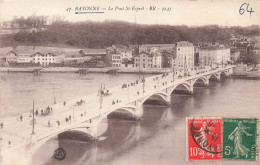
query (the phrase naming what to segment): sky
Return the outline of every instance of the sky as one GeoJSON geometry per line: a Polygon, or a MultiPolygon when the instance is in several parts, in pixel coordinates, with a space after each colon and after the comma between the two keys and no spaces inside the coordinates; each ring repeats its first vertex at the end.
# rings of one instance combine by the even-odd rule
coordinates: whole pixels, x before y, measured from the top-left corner
{"type": "MultiPolygon", "coordinates": [[[[94,0],[0,0],[0,21],[10,20],[15,16],[24,16],[25,18],[33,14],[38,15],[45,15],[51,17],[55,15],[64,16],[66,20],[74,22],[79,21],[100,21],[111,20],[124,21],[142,24],[153,24],[176,25],[181,25],[196,26],[216,24],[222,26],[241,26],[260,25],[260,0],[228,0],[230,1],[222,0],[99,0],[92,1],[94,0]],[[75,8],[84,6],[87,7],[97,6],[101,8],[107,9],[101,11],[105,13],[79,14],[75,14],[75,8]],[[244,2],[249,3],[248,11],[253,10],[250,17],[250,12],[247,12],[247,3],[241,7],[246,11],[241,15],[239,12],[240,7],[244,2]],[[135,7],[145,8],[142,11],[126,10],[126,6],[132,9],[133,5],[135,7]],[[114,9],[117,7],[125,7],[125,10],[120,11],[118,10],[108,10],[109,7],[114,9]],[[149,10],[150,6],[155,6],[157,10],[153,11],[149,10]],[[169,11],[161,11],[165,7],[169,11]],[[69,8],[73,9],[69,12],[66,10],[69,8]]],[[[79,12],[88,12],[92,10],[82,11],[79,12]]]]}

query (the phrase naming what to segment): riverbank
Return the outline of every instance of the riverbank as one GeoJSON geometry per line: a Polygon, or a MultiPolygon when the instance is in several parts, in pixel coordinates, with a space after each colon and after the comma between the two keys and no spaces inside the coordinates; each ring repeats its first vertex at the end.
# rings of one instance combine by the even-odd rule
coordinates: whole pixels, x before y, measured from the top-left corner
{"type": "Polygon", "coordinates": [[[57,73],[79,73],[79,70],[86,70],[87,73],[106,73],[110,70],[114,70],[118,73],[137,73],[154,74],[158,74],[163,73],[167,71],[172,71],[169,69],[164,69],[166,68],[158,69],[154,69],[156,68],[150,69],[140,70],[137,68],[111,68],[113,67],[105,68],[82,68],[64,67],[50,67],[46,68],[40,67],[19,68],[4,67],[0,67],[0,72],[25,72],[32,73],[36,70],[38,70],[42,73],[52,73],[50,72],[57,73]]]}
{"type": "Polygon", "coordinates": [[[246,67],[240,66],[241,67],[236,67],[235,66],[234,71],[231,77],[234,78],[243,79],[247,79],[260,80],[260,72],[259,70],[255,71],[246,71],[246,67]]]}

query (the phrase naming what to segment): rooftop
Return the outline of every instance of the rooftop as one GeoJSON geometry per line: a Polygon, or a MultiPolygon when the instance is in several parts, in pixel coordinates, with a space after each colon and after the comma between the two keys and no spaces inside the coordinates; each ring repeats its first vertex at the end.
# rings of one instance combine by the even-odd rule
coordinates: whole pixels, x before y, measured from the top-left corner
{"type": "Polygon", "coordinates": [[[208,46],[200,47],[199,50],[219,50],[228,49],[230,48],[223,46],[225,45],[210,45],[208,46]]]}
{"type": "Polygon", "coordinates": [[[106,49],[81,49],[79,52],[79,53],[83,53],[85,55],[98,55],[96,54],[102,55],[106,55],[106,49]]]}
{"type": "Polygon", "coordinates": [[[135,57],[139,56],[143,54],[147,55],[148,56],[152,57],[153,55],[143,51],[138,54],[133,57],[135,57]]]}
{"type": "Polygon", "coordinates": [[[193,45],[194,44],[186,41],[185,41],[179,41],[181,42],[177,42],[176,45],[178,47],[183,47],[190,46],[188,47],[193,46],[193,45]]]}

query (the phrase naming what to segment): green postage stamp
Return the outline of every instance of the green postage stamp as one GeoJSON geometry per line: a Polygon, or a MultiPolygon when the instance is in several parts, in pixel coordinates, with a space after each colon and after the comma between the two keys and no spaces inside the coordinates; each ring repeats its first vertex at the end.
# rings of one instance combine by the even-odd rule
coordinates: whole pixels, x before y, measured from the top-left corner
{"type": "Polygon", "coordinates": [[[257,154],[257,142],[258,144],[257,137],[257,119],[249,118],[223,118],[223,125],[222,129],[223,127],[222,152],[222,159],[229,160],[252,160],[252,161],[256,160],[257,154]]]}

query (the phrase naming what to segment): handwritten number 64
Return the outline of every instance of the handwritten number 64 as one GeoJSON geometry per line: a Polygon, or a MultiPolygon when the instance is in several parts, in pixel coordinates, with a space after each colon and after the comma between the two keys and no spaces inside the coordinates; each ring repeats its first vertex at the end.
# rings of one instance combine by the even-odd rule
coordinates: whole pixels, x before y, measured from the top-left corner
{"type": "Polygon", "coordinates": [[[239,11],[240,15],[243,15],[245,11],[244,6],[245,4],[246,6],[246,11],[250,13],[250,17],[251,17],[251,13],[255,11],[253,11],[251,6],[251,10],[248,10],[249,4],[250,3],[243,3],[240,7],[239,11]]]}

